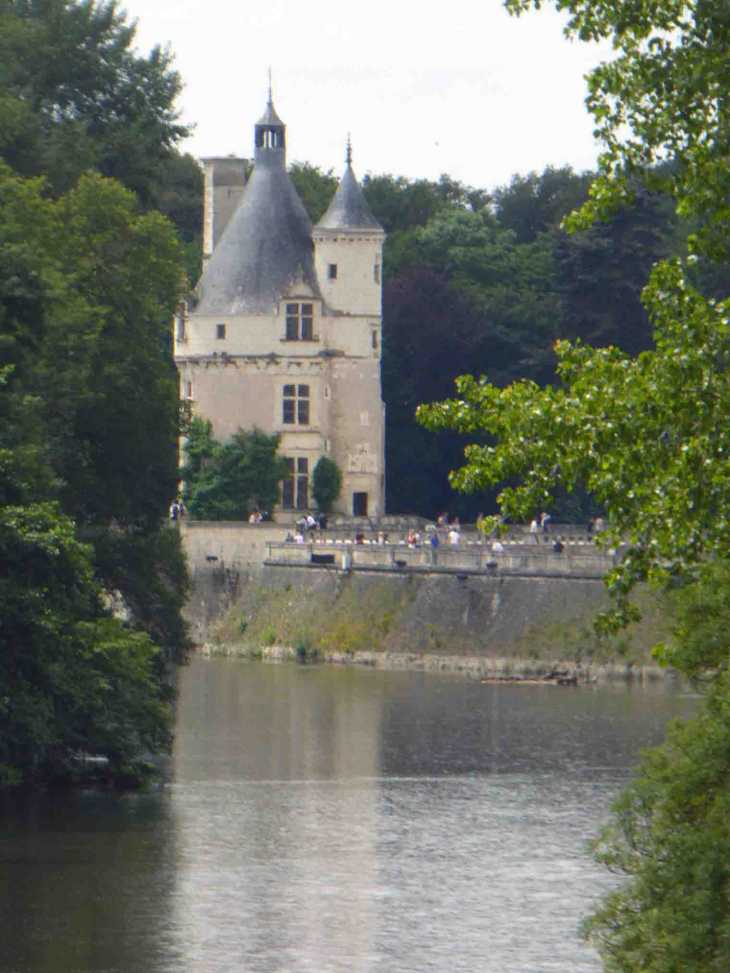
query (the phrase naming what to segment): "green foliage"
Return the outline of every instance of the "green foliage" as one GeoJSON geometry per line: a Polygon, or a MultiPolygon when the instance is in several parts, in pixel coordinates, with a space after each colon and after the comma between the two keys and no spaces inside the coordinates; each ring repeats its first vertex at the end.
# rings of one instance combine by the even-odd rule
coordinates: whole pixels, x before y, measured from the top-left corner
{"type": "MultiPolygon", "coordinates": [[[[454,475],[453,484],[471,490],[523,475],[523,484],[502,494],[505,510],[519,516],[544,506],[556,489],[588,488],[611,514],[612,528],[606,542],[629,538],[629,554],[608,580],[618,602],[620,622],[632,618],[626,595],[641,580],[672,584],[711,554],[727,557],[728,474],[723,416],[726,412],[727,302],[706,298],[694,285],[697,264],[728,257],[726,144],[728,135],[723,78],[730,32],[724,4],[699,2],[638,5],[620,0],[602,6],[579,0],[556,0],[556,7],[571,14],[567,35],[584,39],[611,37],[619,56],[591,73],[589,103],[606,146],[589,201],[569,223],[572,229],[595,226],[597,217],[617,219],[622,205],[635,200],[648,215],[653,201],[642,191],[673,193],[679,215],[698,221],[698,230],[686,238],[689,258],[664,260],[654,267],[642,297],[654,329],[654,348],[633,359],[611,347],[595,350],[581,344],[558,344],[560,387],[540,389],[527,381],[504,391],[465,377],[458,385],[460,399],[422,410],[428,426],[496,436],[497,445],[469,449],[466,468],[454,475]],[[656,165],[668,154],[673,165],[656,165]]],[[[643,267],[655,260],[671,233],[651,216],[623,248],[643,267]]],[[[635,295],[641,282],[622,269],[615,277],[635,295]]],[[[527,0],[508,0],[508,8],[519,12],[531,5],[527,0]]],[[[598,328],[600,338],[605,341],[611,328],[598,328]]]]}
{"type": "Polygon", "coordinates": [[[295,656],[301,646],[307,659],[313,659],[324,654],[368,651],[380,646],[394,627],[394,621],[413,594],[411,590],[387,583],[364,587],[354,580],[341,588],[319,590],[313,599],[311,588],[273,589],[248,584],[242,597],[217,626],[213,641],[227,651],[238,648],[242,654],[258,657],[263,646],[275,645],[289,648],[295,656]]]}
{"type": "Polygon", "coordinates": [[[42,197],[43,182],[18,179],[0,164],[0,316],[4,362],[14,363],[13,394],[36,398],[38,415],[44,423],[50,464],[60,481],[64,510],[81,523],[103,525],[112,521],[153,529],[176,490],[178,414],[177,383],[166,342],[172,309],[185,287],[178,246],[169,223],[157,214],[140,214],[133,195],[118,184],[94,175],[84,176],[71,194],[55,202],[42,197]]]}
{"type": "Polygon", "coordinates": [[[470,209],[476,211],[483,209],[489,202],[489,195],[484,191],[465,186],[443,174],[438,183],[422,180],[412,180],[404,176],[382,175],[375,176],[368,174],[362,180],[363,193],[373,213],[389,235],[400,232],[405,232],[419,226],[425,226],[431,218],[444,208],[470,209]]]}
{"type": "Polygon", "coordinates": [[[677,219],[670,199],[639,187],[635,193],[635,201],[631,210],[622,210],[582,231],[573,233],[556,230],[553,235],[553,252],[556,274],[556,285],[561,295],[564,313],[559,336],[571,340],[579,339],[595,346],[613,345],[632,355],[651,349],[654,343],[650,318],[642,302],[642,293],[652,268],[656,262],[670,255],[673,247],[682,246],[674,238],[677,219]]]}
{"type": "Polygon", "coordinates": [[[492,193],[499,224],[503,229],[513,231],[519,244],[535,243],[542,233],[550,231],[557,227],[563,218],[582,205],[587,198],[594,175],[589,172],[576,174],[569,165],[557,169],[549,165],[541,175],[533,171],[524,176],[517,174],[513,176],[508,186],[499,187],[492,193]]]}
{"type": "Polygon", "coordinates": [[[730,963],[730,914],[726,905],[730,882],[730,776],[730,701],[726,676],[721,677],[706,701],[698,718],[674,722],[662,747],[645,753],[637,776],[614,803],[612,819],[593,846],[596,859],[626,881],[604,898],[583,924],[584,936],[597,947],[604,959],[607,973],[622,973],[627,970],[657,973],[725,971],[730,963]]]}
{"type": "MultiPolygon", "coordinates": [[[[169,692],[159,679],[158,650],[145,633],[125,630],[119,622],[103,613],[100,587],[93,574],[93,550],[77,541],[73,522],[59,511],[57,503],[27,503],[16,506],[6,505],[0,509],[0,786],[71,773],[80,753],[89,752],[109,757],[114,771],[129,770],[132,762],[148,753],[168,749],[170,742],[169,692]]],[[[3,451],[3,481],[16,480],[19,492],[28,494],[27,483],[33,476],[32,468],[23,469],[23,457],[3,451]]]]}
{"type": "Polygon", "coordinates": [[[418,413],[427,426],[496,436],[497,445],[468,447],[465,466],[452,477],[456,487],[473,491],[523,475],[520,485],[503,490],[500,500],[506,513],[518,519],[545,507],[558,485],[583,484],[610,513],[612,525],[605,542],[615,544],[622,538],[630,543],[626,558],[608,577],[623,620],[633,617],[626,596],[639,581],[668,582],[702,561],[711,552],[726,557],[729,535],[725,516],[730,480],[724,457],[727,448],[724,417],[729,406],[725,375],[729,328],[724,305],[709,305],[685,280],[678,262],[658,266],[644,297],[656,323],[657,350],[632,359],[612,348],[593,350],[580,344],[558,343],[562,387],[540,389],[532,382],[521,382],[502,390],[467,376],[457,381],[459,399],[423,408],[418,413]]]}
{"type": "Polygon", "coordinates": [[[290,473],[285,459],[276,455],[280,439],[278,435],[269,436],[257,429],[246,431],[239,429],[228,443],[219,443],[213,436],[213,428],[211,422],[195,417],[192,422],[185,444],[186,462],[180,474],[185,484],[184,499],[190,515],[196,519],[207,520],[246,520],[254,510],[271,511],[280,499],[280,483],[290,473]]]}
{"type": "Polygon", "coordinates": [[[0,1],[0,65],[0,150],[21,173],[50,170],[49,180],[22,178],[0,161],[0,348],[7,384],[0,399],[0,543],[3,549],[0,593],[0,763],[5,783],[72,774],[79,754],[89,752],[108,756],[117,775],[142,757],[170,747],[170,715],[166,663],[183,661],[189,644],[180,612],[188,581],[177,534],[159,527],[177,487],[177,440],[180,422],[176,377],[169,350],[169,319],[186,286],[181,250],[169,221],[155,212],[145,213],[131,190],[97,173],[78,177],[89,165],[103,171],[128,162],[124,177],[149,204],[155,200],[155,179],[171,156],[175,134],[172,114],[150,118],[154,98],[163,114],[164,84],[176,85],[158,51],[143,64],[124,52],[132,35],[122,28],[113,4],[13,3],[0,1]],[[101,608],[105,589],[127,606],[140,632],[125,628],[101,608]],[[111,88],[116,70],[123,102],[114,108],[111,88]],[[77,525],[90,546],[78,542],[77,525]]]}
{"type": "Polygon", "coordinates": [[[159,650],[157,674],[162,681],[165,677],[168,664],[185,664],[191,646],[186,624],[182,613],[191,585],[180,534],[165,523],[151,531],[129,528],[90,533],[93,540],[95,571],[109,590],[121,593],[124,605],[138,627],[149,635],[159,650]]]}
{"type": "Polygon", "coordinates": [[[181,78],[172,68],[172,53],[157,47],[145,58],[134,50],[135,29],[115,0],[45,0],[41,3],[22,0],[0,0],[0,155],[20,176],[45,176],[45,191],[60,197],[74,188],[85,171],[116,179],[135,193],[145,211],[158,210],[172,220],[191,255],[186,267],[192,285],[197,279],[201,262],[203,175],[194,157],[179,153],[175,146],[190,133],[190,128],[181,124],[174,103],[182,88],[181,78]]]}
{"type": "MultiPolygon", "coordinates": [[[[637,777],[614,804],[612,818],[594,848],[597,859],[625,881],[601,901],[584,925],[584,935],[600,949],[608,973],[630,970],[657,973],[724,971],[730,964],[730,930],[728,904],[730,845],[730,684],[728,680],[728,509],[730,478],[726,437],[729,300],[705,297],[698,289],[697,261],[727,262],[730,250],[727,208],[730,187],[727,65],[730,35],[727,4],[714,0],[660,0],[656,2],[556,0],[556,7],[569,13],[567,36],[588,40],[611,38],[616,54],[590,73],[588,104],[605,147],[588,203],[568,222],[571,228],[586,228],[639,198],[641,188],[673,195],[678,213],[697,227],[686,239],[688,258],[660,261],[642,295],[655,329],[655,347],[632,359],[613,348],[595,350],[577,343],[559,347],[562,388],[541,390],[525,382],[503,392],[467,377],[459,382],[460,399],[423,410],[425,423],[495,434],[497,446],[472,448],[456,479],[467,489],[510,473],[525,476],[521,486],[503,493],[505,508],[517,510],[546,500],[556,485],[586,484],[604,502],[612,518],[605,542],[629,538],[628,555],[608,579],[623,623],[635,616],[628,595],[638,582],[648,579],[673,592],[677,616],[672,642],[657,649],[658,658],[709,689],[697,718],[673,725],[664,746],[645,755],[637,777]]],[[[515,13],[540,4],[539,0],[506,0],[515,13]]]]}
{"type": "Polygon", "coordinates": [[[99,2],[1,0],[0,13],[0,154],[22,175],[47,174],[57,195],[70,191],[84,171],[93,169],[105,176],[117,178],[136,193],[146,207],[154,205],[156,195],[166,180],[175,145],[189,134],[173,105],[182,87],[180,76],[173,69],[171,52],[155,47],[146,58],[134,53],[135,28],[115,1],[99,2]]]}
{"type": "Polygon", "coordinates": [[[671,640],[656,647],[654,654],[662,664],[678,669],[698,686],[714,681],[730,668],[730,564],[726,561],[712,561],[700,567],[696,576],[681,584],[671,593],[673,628],[671,640]]]}
{"type": "Polygon", "coordinates": [[[338,180],[331,169],[325,173],[320,168],[309,163],[295,162],[289,166],[289,174],[292,182],[306,209],[312,223],[316,224],[323,216],[334,196],[338,186],[338,180]]]}
{"type": "Polygon", "coordinates": [[[312,494],[319,510],[325,513],[330,513],[335,502],[340,495],[342,484],[342,474],[338,466],[327,457],[322,456],[314,467],[312,482],[312,494]]]}

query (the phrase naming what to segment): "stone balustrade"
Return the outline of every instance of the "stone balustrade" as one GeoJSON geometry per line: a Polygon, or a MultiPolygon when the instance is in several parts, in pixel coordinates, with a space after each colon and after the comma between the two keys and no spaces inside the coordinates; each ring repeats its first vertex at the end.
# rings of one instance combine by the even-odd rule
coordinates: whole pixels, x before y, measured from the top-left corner
{"type": "Polygon", "coordinates": [[[365,539],[363,543],[354,543],[350,538],[317,537],[304,543],[271,541],[267,544],[267,563],[302,566],[306,564],[318,567],[332,566],[340,569],[432,572],[513,574],[600,578],[621,558],[622,550],[611,553],[601,551],[594,543],[565,539],[563,553],[554,552],[551,545],[535,544],[534,540],[503,541],[504,552],[494,552],[490,542],[463,541],[458,546],[442,545],[435,549],[427,543],[415,547],[403,542],[395,544],[373,542],[365,539]]]}
{"type": "Polygon", "coordinates": [[[378,543],[378,530],[361,531],[364,543],[355,543],[355,534],[350,528],[308,532],[304,544],[284,540],[289,530],[285,525],[270,522],[254,525],[238,522],[198,522],[185,519],[175,525],[181,534],[190,565],[193,570],[209,571],[216,566],[256,572],[267,562],[315,566],[330,563],[341,569],[344,555],[349,554],[348,565],[356,570],[404,570],[438,572],[481,572],[588,577],[601,577],[613,564],[616,556],[604,552],[578,528],[560,525],[545,540],[540,536],[537,544],[527,528],[511,527],[502,536],[503,554],[492,551],[493,540],[478,532],[475,527],[462,527],[460,544],[454,548],[448,544],[446,531],[439,531],[441,545],[433,550],[428,542],[429,533],[423,530],[421,547],[409,547],[407,543],[408,531],[400,528],[388,530],[388,543],[378,543]],[[556,537],[561,537],[565,546],[564,553],[554,554],[552,545],[556,537]]]}

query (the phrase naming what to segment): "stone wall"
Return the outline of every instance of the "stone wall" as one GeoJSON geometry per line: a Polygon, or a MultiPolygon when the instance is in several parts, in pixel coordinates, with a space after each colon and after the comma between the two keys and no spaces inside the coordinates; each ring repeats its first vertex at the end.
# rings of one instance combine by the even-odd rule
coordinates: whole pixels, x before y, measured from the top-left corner
{"type": "MultiPolygon", "coordinates": [[[[557,624],[574,625],[578,619],[587,622],[606,602],[605,588],[599,579],[454,572],[440,574],[402,570],[390,572],[364,571],[345,572],[336,567],[287,566],[226,560],[226,533],[221,531],[218,561],[192,563],[193,589],[186,611],[196,645],[208,643],[216,622],[252,588],[304,589],[313,601],[329,602],[346,588],[364,593],[386,583],[408,592],[403,608],[389,635],[385,651],[432,652],[437,649],[464,656],[495,656],[530,651],[529,642],[542,628],[546,631],[557,624]]],[[[253,542],[247,556],[255,549],[253,542]]]]}
{"type": "Polygon", "coordinates": [[[385,583],[406,589],[409,595],[383,646],[384,651],[431,653],[436,649],[460,656],[499,657],[519,652],[529,653],[529,640],[556,622],[568,623],[578,618],[591,619],[607,602],[606,590],[600,580],[567,579],[563,577],[537,578],[456,574],[446,575],[399,573],[386,576],[370,572],[355,573],[345,576],[336,571],[268,566],[253,582],[266,587],[283,588],[287,585],[307,591],[313,599],[324,598],[350,584],[363,593],[385,583]]]}
{"type": "MultiPolygon", "coordinates": [[[[658,607],[642,606],[648,619],[632,632],[631,649],[604,646],[597,651],[590,622],[609,602],[601,577],[611,562],[591,545],[582,546],[577,538],[569,559],[515,536],[510,553],[501,556],[497,569],[475,562],[477,545],[454,552],[444,551],[440,563],[432,564],[430,549],[412,550],[395,545],[397,566],[388,550],[376,544],[282,544],[287,526],[268,522],[259,525],[183,522],[180,526],[194,582],[186,613],[195,643],[206,650],[240,652],[237,617],[245,619],[249,637],[252,622],[269,625],[262,605],[273,600],[283,613],[294,613],[298,626],[310,608],[348,624],[363,606],[367,618],[374,601],[393,615],[386,633],[371,650],[354,655],[332,647],[323,656],[334,661],[359,661],[365,664],[422,666],[461,670],[474,674],[543,671],[546,663],[581,664],[584,677],[656,679],[649,654],[650,645],[667,634],[656,631],[658,607]],[[214,627],[234,607],[236,612],[228,617],[226,638],[232,643],[212,647],[214,627]],[[311,553],[336,552],[333,563],[311,563],[311,553]],[[293,559],[286,561],[270,557],[283,549],[293,559]],[[349,566],[342,567],[344,553],[350,554],[349,566]]],[[[267,647],[267,655],[291,655],[293,644],[284,641],[267,647]]],[[[491,547],[483,544],[484,558],[491,557],[491,547]]],[[[328,532],[332,541],[339,534],[328,532]]]]}

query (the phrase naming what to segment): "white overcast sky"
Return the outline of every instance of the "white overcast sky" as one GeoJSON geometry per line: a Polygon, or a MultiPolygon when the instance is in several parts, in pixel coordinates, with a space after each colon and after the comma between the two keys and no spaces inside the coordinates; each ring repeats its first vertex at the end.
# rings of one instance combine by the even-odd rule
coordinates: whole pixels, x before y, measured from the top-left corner
{"type": "Polygon", "coordinates": [[[313,0],[119,0],[131,19],[138,19],[137,49],[145,55],[154,44],[169,45],[186,86],[179,103],[185,121],[197,125],[193,136],[180,147],[196,156],[252,155],[253,127],[265,108],[271,66],[275,108],[287,126],[288,161],[307,161],[340,174],[348,132],[352,136],[354,167],[360,178],[367,172],[435,179],[444,172],[469,185],[489,189],[509,182],[512,175],[570,163],[577,171],[594,167],[599,149],[592,135],[592,121],[585,108],[585,73],[609,53],[593,45],[567,42],[562,33],[563,21],[551,7],[516,19],[508,15],[500,0],[375,0],[354,4],[313,0]]]}

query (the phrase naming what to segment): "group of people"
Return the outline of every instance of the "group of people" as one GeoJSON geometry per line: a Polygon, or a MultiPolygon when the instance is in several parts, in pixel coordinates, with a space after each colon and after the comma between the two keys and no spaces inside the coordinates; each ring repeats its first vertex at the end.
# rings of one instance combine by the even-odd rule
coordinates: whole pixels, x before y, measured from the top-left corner
{"type": "Polygon", "coordinates": [[[539,543],[539,534],[542,533],[545,542],[547,543],[547,535],[549,534],[552,517],[548,512],[544,511],[533,518],[530,524],[530,534],[533,538],[535,543],[539,543]]]}

